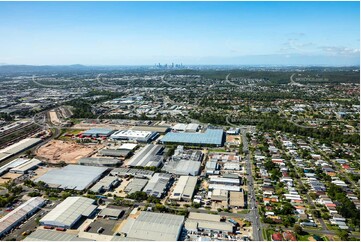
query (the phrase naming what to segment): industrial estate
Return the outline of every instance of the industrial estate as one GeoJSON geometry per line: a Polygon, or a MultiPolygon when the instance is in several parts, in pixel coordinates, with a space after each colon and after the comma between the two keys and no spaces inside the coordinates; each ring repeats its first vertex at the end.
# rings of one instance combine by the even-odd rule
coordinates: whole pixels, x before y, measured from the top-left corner
{"type": "Polygon", "coordinates": [[[64,67],[60,75],[56,69],[40,73],[35,70],[23,75],[21,68],[15,72],[0,67],[2,88],[1,94],[0,207],[0,235],[3,240],[125,241],[152,240],[156,241],[263,240],[359,240],[359,68],[333,68],[235,69],[219,66],[217,70],[207,67],[155,67],[117,68],[94,75],[97,68],[90,73],[86,66],[71,70],[64,67]]]}

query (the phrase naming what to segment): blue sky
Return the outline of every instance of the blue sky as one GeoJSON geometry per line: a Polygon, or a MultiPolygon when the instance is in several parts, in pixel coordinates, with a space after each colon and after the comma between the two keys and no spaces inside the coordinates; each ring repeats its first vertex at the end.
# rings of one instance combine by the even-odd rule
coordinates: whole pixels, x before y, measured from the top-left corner
{"type": "Polygon", "coordinates": [[[162,63],[205,64],[235,64],[330,65],[359,65],[360,33],[360,2],[0,2],[0,63],[15,64],[41,64],[130,65],[162,63]]]}

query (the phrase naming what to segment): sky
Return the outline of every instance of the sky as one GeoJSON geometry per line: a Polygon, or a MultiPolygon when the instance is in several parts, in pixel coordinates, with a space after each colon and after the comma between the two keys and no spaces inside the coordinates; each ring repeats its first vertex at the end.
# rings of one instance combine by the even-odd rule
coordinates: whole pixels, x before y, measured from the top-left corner
{"type": "Polygon", "coordinates": [[[0,2],[0,64],[59,65],[75,64],[92,65],[148,65],[171,63],[210,65],[326,65],[339,66],[360,64],[360,2],[355,2],[0,2]]]}

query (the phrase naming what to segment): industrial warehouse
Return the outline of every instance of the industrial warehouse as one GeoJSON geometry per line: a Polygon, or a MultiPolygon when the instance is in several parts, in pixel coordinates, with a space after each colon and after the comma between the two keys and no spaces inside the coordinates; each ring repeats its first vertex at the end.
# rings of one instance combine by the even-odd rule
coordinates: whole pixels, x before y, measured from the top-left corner
{"type": "Polygon", "coordinates": [[[137,153],[129,160],[127,165],[133,167],[141,166],[144,167],[150,167],[154,166],[155,167],[159,167],[161,164],[163,160],[162,152],[164,148],[160,145],[148,144],[141,150],[137,153]]]}
{"type": "Polygon", "coordinates": [[[68,197],[40,220],[40,224],[46,226],[53,226],[63,228],[72,228],[78,220],[82,217],[88,217],[95,212],[97,206],[94,204],[94,200],[82,197],[68,197]]]}
{"type": "Polygon", "coordinates": [[[169,188],[172,178],[170,174],[159,173],[155,173],[146,186],[143,191],[147,193],[148,195],[153,196],[159,198],[163,197],[163,196],[169,188]]]}
{"type": "Polygon", "coordinates": [[[21,222],[29,217],[42,207],[45,203],[44,199],[39,197],[35,197],[30,199],[9,213],[4,216],[5,217],[0,218],[0,237],[4,236],[7,233],[21,222]]]}
{"type": "Polygon", "coordinates": [[[118,159],[112,158],[93,157],[87,157],[85,158],[81,158],[78,162],[79,165],[88,166],[96,166],[113,167],[120,166],[122,163],[122,161],[118,159]]]}
{"type": "Polygon", "coordinates": [[[178,200],[191,201],[192,198],[194,193],[195,188],[197,184],[198,179],[197,177],[187,176],[181,176],[178,180],[170,198],[172,200],[178,200]]]}
{"type": "Polygon", "coordinates": [[[97,129],[91,129],[86,131],[81,134],[82,137],[96,137],[94,138],[101,137],[109,137],[113,132],[114,134],[115,130],[107,129],[95,128],[97,129]]]}
{"type": "Polygon", "coordinates": [[[111,139],[116,140],[125,140],[134,141],[142,143],[148,143],[156,139],[159,135],[157,132],[147,131],[126,130],[121,130],[114,133],[110,136],[111,139]]]}
{"type": "Polygon", "coordinates": [[[69,165],[60,169],[56,169],[48,171],[48,172],[37,179],[36,182],[41,181],[47,183],[51,187],[55,188],[76,190],[80,191],[88,188],[98,180],[101,176],[108,168],[102,167],[87,166],[73,165],[69,165]]]}
{"type": "Polygon", "coordinates": [[[165,135],[161,140],[162,143],[167,144],[179,144],[183,145],[204,146],[216,146],[218,147],[223,146],[225,138],[224,135],[225,137],[224,131],[221,129],[208,129],[203,133],[182,133],[170,132],[165,135]]]}
{"type": "Polygon", "coordinates": [[[163,241],[177,241],[180,236],[184,221],[184,217],[182,216],[170,214],[148,212],[142,211],[137,219],[128,218],[127,222],[123,227],[121,232],[127,235],[126,236],[127,240],[140,240],[163,241]]]}
{"type": "Polygon", "coordinates": [[[27,138],[5,148],[0,150],[0,162],[9,158],[17,154],[34,146],[38,144],[43,140],[39,138],[27,138]]]}

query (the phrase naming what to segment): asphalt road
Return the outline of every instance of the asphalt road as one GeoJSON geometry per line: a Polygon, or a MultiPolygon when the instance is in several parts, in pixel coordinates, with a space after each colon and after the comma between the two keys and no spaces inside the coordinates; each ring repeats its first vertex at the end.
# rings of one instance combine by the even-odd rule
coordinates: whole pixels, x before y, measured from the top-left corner
{"type": "Polygon", "coordinates": [[[246,164],[248,192],[248,202],[250,210],[250,212],[249,216],[252,223],[253,231],[253,240],[258,241],[263,241],[262,228],[262,224],[261,224],[259,216],[256,202],[256,198],[254,188],[254,180],[252,174],[252,168],[250,160],[249,150],[247,138],[245,129],[241,130],[242,137],[243,151],[244,151],[246,155],[245,160],[246,158],[246,164]]]}

